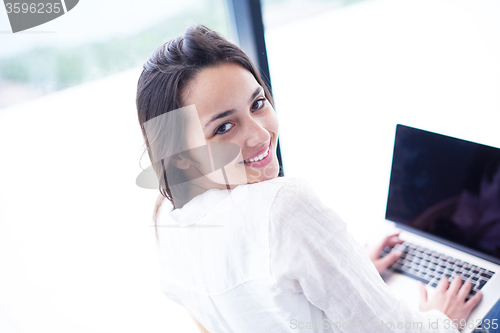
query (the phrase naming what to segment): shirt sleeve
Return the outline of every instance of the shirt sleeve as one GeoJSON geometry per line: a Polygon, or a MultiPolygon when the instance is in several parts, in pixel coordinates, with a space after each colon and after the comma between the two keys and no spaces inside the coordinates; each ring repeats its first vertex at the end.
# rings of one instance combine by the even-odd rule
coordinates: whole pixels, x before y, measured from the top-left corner
{"type": "Polygon", "coordinates": [[[455,333],[459,331],[449,325],[451,321],[447,316],[436,310],[425,312],[416,311],[395,296],[382,279],[365,252],[348,231],[345,224],[336,213],[322,204],[310,186],[306,182],[298,180],[282,187],[276,196],[270,214],[271,273],[278,288],[287,292],[302,293],[309,302],[323,311],[327,318],[333,323],[346,324],[341,328],[342,332],[444,332],[455,333]]]}

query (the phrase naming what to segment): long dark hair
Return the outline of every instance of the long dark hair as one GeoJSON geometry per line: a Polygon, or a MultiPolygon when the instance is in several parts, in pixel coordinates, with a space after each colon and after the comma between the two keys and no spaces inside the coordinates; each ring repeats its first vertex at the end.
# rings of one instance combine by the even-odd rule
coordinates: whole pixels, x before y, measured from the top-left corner
{"type": "Polygon", "coordinates": [[[156,49],[150,56],[144,65],[138,83],[136,101],[138,116],[147,151],[160,184],[159,188],[160,194],[155,206],[153,218],[156,223],[158,211],[164,199],[167,198],[175,207],[172,190],[167,175],[171,175],[176,172],[175,167],[166,156],[171,156],[169,149],[182,146],[186,133],[182,120],[177,124],[170,126],[161,134],[162,140],[148,140],[144,124],[150,120],[171,111],[184,107],[181,94],[185,86],[202,70],[211,67],[224,63],[236,63],[249,71],[263,88],[267,99],[273,105],[272,97],[268,88],[260,76],[258,71],[244,52],[237,46],[228,41],[219,34],[202,25],[187,28],[184,35],[169,41],[156,49]],[[161,156],[156,156],[161,149],[161,156]],[[160,143],[162,147],[157,147],[160,143]]]}

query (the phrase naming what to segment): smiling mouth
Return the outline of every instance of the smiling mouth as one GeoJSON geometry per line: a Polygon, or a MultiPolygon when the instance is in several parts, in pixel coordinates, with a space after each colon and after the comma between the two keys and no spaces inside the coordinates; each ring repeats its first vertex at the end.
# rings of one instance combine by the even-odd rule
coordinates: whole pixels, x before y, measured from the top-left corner
{"type": "Polygon", "coordinates": [[[265,158],[269,155],[270,147],[270,145],[269,145],[266,151],[260,155],[253,158],[247,159],[249,160],[244,160],[243,163],[250,163],[257,162],[265,158]]]}

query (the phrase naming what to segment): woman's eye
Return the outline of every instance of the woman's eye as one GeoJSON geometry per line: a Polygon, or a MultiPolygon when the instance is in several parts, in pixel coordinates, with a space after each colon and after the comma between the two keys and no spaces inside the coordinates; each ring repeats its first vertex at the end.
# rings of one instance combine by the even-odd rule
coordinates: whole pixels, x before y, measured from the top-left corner
{"type": "Polygon", "coordinates": [[[215,134],[223,134],[229,130],[229,129],[233,127],[234,126],[230,123],[224,123],[216,129],[215,134]]]}
{"type": "Polygon", "coordinates": [[[252,108],[252,110],[256,110],[261,108],[263,107],[265,102],[265,98],[262,98],[257,100],[253,103],[252,108]]]}

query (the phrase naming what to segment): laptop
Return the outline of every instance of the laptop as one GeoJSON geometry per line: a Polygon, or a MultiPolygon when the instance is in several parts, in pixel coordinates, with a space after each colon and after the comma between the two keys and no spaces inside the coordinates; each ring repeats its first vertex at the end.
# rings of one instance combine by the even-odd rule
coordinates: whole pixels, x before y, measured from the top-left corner
{"type": "MultiPolygon", "coordinates": [[[[395,223],[397,228],[401,230],[400,238],[406,241],[399,248],[404,252],[403,256],[395,263],[382,276],[391,289],[406,300],[414,307],[418,308],[420,297],[417,281],[422,281],[427,285],[428,297],[432,296],[438,281],[444,276],[451,278],[458,273],[473,282],[473,288],[468,298],[480,289],[483,293],[483,299],[471,314],[462,332],[471,333],[500,298],[500,149],[403,125],[397,125],[395,139],[391,173],[386,212],[386,220],[395,223]]],[[[385,253],[391,249],[385,248],[385,253]]]]}

